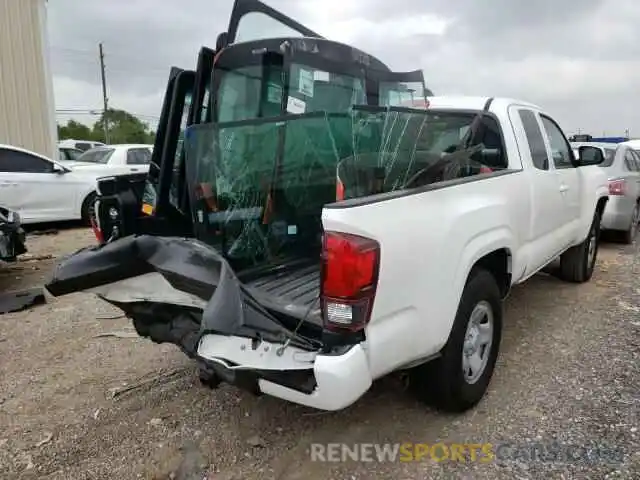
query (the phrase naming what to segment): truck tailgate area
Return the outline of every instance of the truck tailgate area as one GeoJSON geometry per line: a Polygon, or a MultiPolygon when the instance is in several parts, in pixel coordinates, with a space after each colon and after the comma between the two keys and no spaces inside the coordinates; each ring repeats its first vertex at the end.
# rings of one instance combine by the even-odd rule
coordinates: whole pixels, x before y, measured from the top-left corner
{"type": "Polygon", "coordinates": [[[265,307],[299,318],[305,318],[306,322],[322,327],[322,321],[319,302],[320,282],[320,268],[319,263],[315,265],[306,265],[294,269],[284,268],[261,276],[255,279],[243,282],[249,290],[265,307]]]}
{"type": "Polygon", "coordinates": [[[45,287],[54,296],[85,290],[91,290],[105,300],[120,308],[133,319],[139,334],[150,337],[158,343],[175,343],[193,355],[194,341],[182,346],[182,339],[188,336],[196,338],[208,334],[244,337],[276,344],[287,342],[294,346],[313,351],[320,345],[320,328],[310,320],[305,322],[309,328],[303,329],[300,320],[312,318],[311,311],[315,304],[313,291],[318,291],[319,282],[318,273],[319,267],[307,268],[314,263],[310,261],[279,264],[253,279],[259,288],[249,287],[237,276],[224,258],[213,248],[194,239],[142,235],[125,237],[100,246],[83,249],[58,263],[52,279],[45,287]],[[294,306],[293,301],[302,302],[294,306]]]}

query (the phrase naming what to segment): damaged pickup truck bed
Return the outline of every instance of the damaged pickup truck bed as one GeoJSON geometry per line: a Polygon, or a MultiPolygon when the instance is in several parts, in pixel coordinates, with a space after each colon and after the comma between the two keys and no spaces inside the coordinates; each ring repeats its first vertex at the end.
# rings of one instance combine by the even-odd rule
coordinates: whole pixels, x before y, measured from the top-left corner
{"type": "Polygon", "coordinates": [[[213,203],[194,194],[192,202],[196,238],[132,235],[81,251],[59,264],[47,288],[54,296],[81,290],[92,291],[127,312],[139,333],[157,342],[172,342],[200,363],[203,380],[213,386],[222,381],[319,409],[342,410],[365,394],[374,380],[397,370],[408,370],[412,388],[428,403],[452,412],[472,408],[485,394],[498,354],[502,325],[502,300],[514,284],[521,283],[560,256],[562,279],[580,283],[591,279],[596,259],[601,215],[607,199],[607,181],[595,165],[602,160],[601,151],[583,146],[577,159],[556,122],[534,105],[507,99],[431,97],[429,108],[421,111],[398,108],[355,108],[347,117],[322,114],[300,115],[242,123],[201,124],[189,128],[185,137],[188,184],[192,187],[214,183],[218,193],[213,203]],[[278,160],[280,181],[264,191],[259,182],[278,160]],[[273,138],[289,138],[283,150],[273,138]],[[340,135],[343,125],[350,125],[349,135],[340,135]]]}

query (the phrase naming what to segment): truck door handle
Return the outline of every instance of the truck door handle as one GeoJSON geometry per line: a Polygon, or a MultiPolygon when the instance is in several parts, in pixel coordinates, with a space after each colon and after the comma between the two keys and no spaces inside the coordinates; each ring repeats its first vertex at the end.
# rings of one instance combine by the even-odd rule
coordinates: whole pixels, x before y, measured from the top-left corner
{"type": "Polygon", "coordinates": [[[569,186],[564,184],[562,184],[559,188],[560,192],[563,193],[569,190],[569,186]]]}
{"type": "Polygon", "coordinates": [[[131,168],[130,171],[135,172],[139,171],[139,169],[137,168],[131,168]]]}

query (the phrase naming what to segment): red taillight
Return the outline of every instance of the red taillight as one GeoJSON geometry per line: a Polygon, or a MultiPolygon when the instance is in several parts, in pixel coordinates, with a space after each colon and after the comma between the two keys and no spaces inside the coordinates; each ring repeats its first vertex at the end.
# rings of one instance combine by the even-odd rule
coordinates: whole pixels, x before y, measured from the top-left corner
{"type": "Polygon", "coordinates": [[[485,166],[481,166],[480,169],[480,173],[491,173],[494,171],[490,168],[485,166]]]}
{"type": "Polygon", "coordinates": [[[337,201],[341,201],[345,199],[345,189],[344,185],[338,176],[337,180],[336,189],[336,199],[337,201]]]}
{"type": "Polygon", "coordinates": [[[94,217],[91,217],[90,220],[91,226],[94,234],[99,244],[103,243],[104,239],[102,232],[94,217]]]}
{"type": "Polygon", "coordinates": [[[378,273],[380,257],[380,246],[377,241],[356,235],[334,232],[325,232],[323,240],[321,297],[322,310],[326,328],[334,330],[346,329],[354,331],[362,329],[369,321],[373,305],[378,278],[378,273]]]}
{"type": "Polygon", "coordinates": [[[616,196],[624,196],[626,193],[626,180],[613,180],[609,182],[609,194],[616,196]]]}

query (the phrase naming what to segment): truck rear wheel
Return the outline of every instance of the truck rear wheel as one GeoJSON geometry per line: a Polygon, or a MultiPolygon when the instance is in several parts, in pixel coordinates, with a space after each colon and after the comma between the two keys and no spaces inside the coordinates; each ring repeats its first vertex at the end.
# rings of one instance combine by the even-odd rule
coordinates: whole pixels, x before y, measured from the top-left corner
{"type": "Polygon", "coordinates": [[[563,280],[575,283],[583,283],[589,281],[592,276],[596,262],[600,236],[600,214],[597,210],[594,216],[593,221],[586,239],[578,245],[572,247],[561,255],[559,277],[563,280]]]}
{"type": "Polygon", "coordinates": [[[458,413],[471,409],[482,399],[489,385],[497,359],[501,337],[502,323],[502,305],[499,287],[493,275],[484,269],[474,268],[470,274],[464,289],[450,335],[440,357],[426,364],[412,369],[409,379],[411,388],[421,400],[442,411],[458,413]]]}

